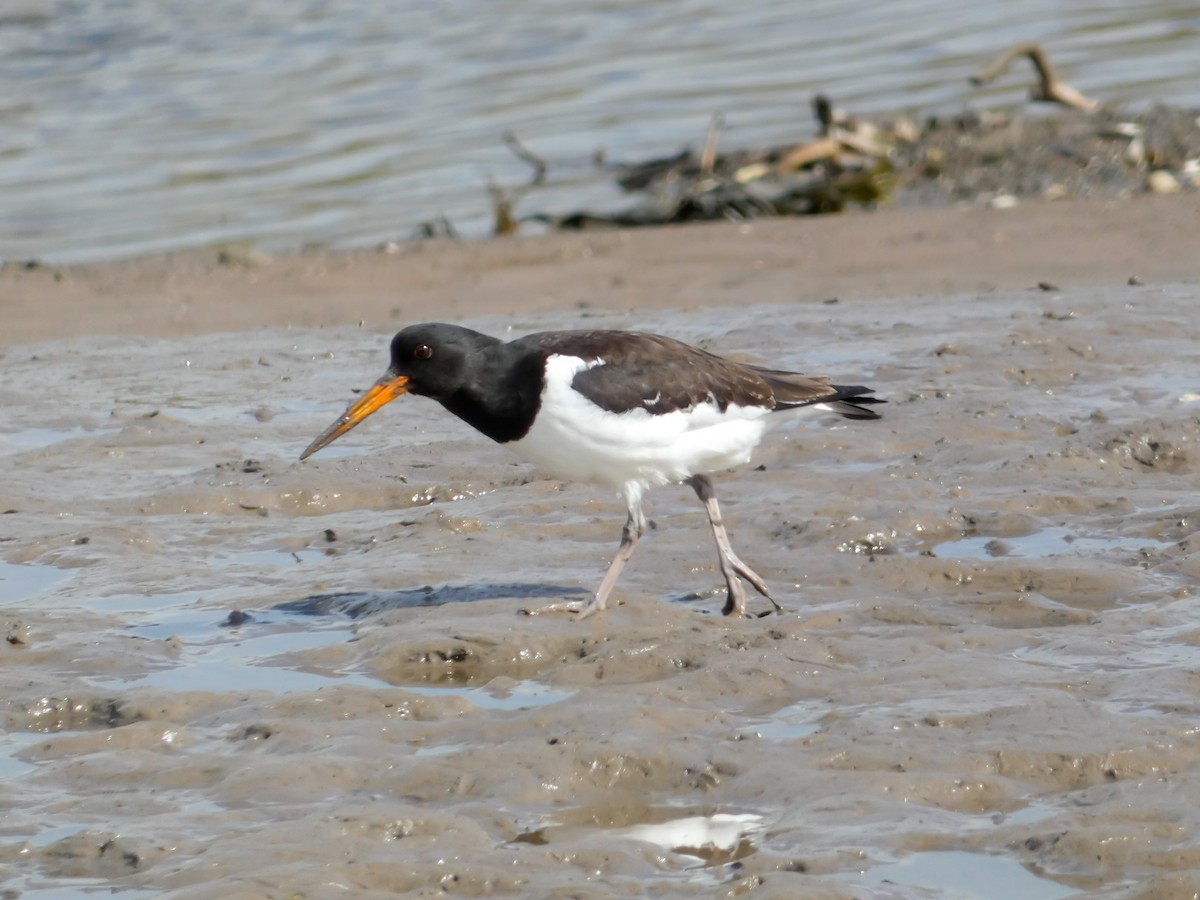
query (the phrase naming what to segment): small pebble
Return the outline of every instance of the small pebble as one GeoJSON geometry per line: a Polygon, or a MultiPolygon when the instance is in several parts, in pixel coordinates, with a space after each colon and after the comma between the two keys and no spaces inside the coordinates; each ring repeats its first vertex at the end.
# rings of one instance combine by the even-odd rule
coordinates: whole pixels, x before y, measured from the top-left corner
{"type": "Polygon", "coordinates": [[[220,627],[236,627],[252,621],[252,616],[245,612],[235,609],[230,612],[224,621],[222,621],[220,627]]]}
{"type": "Polygon", "coordinates": [[[6,640],[8,644],[14,647],[24,648],[28,645],[30,637],[30,629],[28,625],[19,621],[9,621],[6,635],[6,640]]]}
{"type": "Polygon", "coordinates": [[[1165,170],[1155,170],[1148,175],[1146,181],[1146,188],[1152,193],[1163,195],[1175,194],[1180,192],[1182,188],[1178,180],[1169,172],[1165,170]]]}
{"type": "Polygon", "coordinates": [[[1144,144],[1140,139],[1134,138],[1128,145],[1123,155],[1125,162],[1134,167],[1140,166],[1145,160],[1146,156],[1146,152],[1144,144]]]}

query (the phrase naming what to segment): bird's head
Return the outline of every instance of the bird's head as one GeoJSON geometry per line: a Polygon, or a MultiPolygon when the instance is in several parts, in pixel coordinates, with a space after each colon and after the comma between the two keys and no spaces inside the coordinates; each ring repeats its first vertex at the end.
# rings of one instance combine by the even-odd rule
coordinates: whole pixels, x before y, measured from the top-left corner
{"type": "Polygon", "coordinates": [[[350,430],[378,409],[404,393],[412,393],[443,401],[461,388],[467,379],[468,357],[486,343],[499,343],[494,339],[462,327],[435,323],[411,326],[396,334],[391,343],[391,363],[386,373],[305,449],[299,459],[304,460],[350,430]]]}

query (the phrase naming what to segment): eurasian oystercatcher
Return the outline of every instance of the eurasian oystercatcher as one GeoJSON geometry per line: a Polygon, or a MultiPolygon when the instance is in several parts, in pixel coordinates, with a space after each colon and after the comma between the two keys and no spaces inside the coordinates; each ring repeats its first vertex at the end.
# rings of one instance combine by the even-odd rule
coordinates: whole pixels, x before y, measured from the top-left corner
{"type": "Polygon", "coordinates": [[[581,619],[602,609],[646,526],[641,500],[648,487],[674,482],[688,482],[704,504],[718,549],[719,564],[727,586],[724,614],[745,615],[745,595],[739,575],[782,612],[762,579],[735,555],[725,530],[709,473],[745,464],[769,428],[795,416],[818,411],[833,412],[852,419],[879,419],[866,405],[882,403],[868,387],[831,385],[828,379],[734,362],[682,342],[655,334],[604,330],[556,331],[533,334],[507,342],[460,326],[426,323],[404,329],[391,340],[391,364],[385,375],[302,452],[302,461],[354,427],[373,412],[405,392],[430,397],[484,435],[511,448],[555,479],[591,481],[617,489],[629,509],[619,548],[592,599],[555,604],[532,611],[576,611],[581,619]]]}

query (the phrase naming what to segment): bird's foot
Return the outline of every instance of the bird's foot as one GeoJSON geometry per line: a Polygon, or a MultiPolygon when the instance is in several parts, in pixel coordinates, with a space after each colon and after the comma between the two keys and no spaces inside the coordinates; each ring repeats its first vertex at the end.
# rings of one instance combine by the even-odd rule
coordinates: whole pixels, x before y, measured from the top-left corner
{"type": "Polygon", "coordinates": [[[598,601],[595,596],[588,600],[561,601],[534,608],[523,608],[519,611],[527,616],[532,616],[550,613],[576,613],[576,619],[584,619],[606,608],[604,601],[598,601]]]}
{"type": "Polygon", "coordinates": [[[785,608],[768,595],[765,595],[774,608],[756,613],[750,613],[746,611],[744,592],[735,592],[731,592],[722,610],[723,615],[741,617],[762,618],[772,614],[782,614],[786,612],[785,608]]]}
{"type": "MultiPolygon", "coordinates": [[[[769,590],[761,577],[735,556],[728,562],[730,567],[723,569],[727,584],[727,601],[722,611],[725,616],[735,615],[741,617],[747,616],[745,592],[737,576],[744,578],[763,596],[772,604],[774,613],[781,614],[786,610],[770,595],[769,590]]],[[[769,615],[771,610],[754,616],[758,618],[769,615]]]]}

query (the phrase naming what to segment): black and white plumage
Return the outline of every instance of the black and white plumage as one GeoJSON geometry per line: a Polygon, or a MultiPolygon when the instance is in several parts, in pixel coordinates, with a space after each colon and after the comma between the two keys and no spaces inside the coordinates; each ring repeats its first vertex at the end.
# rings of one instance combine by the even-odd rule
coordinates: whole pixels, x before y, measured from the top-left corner
{"type": "Polygon", "coordinates": [[[303,452],[302,460],[336,439],[386,403],[405,392],[429,397],[488,437],[506,445],[553,478],[594,482],[614,488],[624,497],[629,512],[619,548],[595,595],[588,601],[556,604],[533,611],[576,610],[581,618],[605,608],[610,593],[646,526],[641,499],[649,487],[674,482],[689,482],[706,508],[728,592],[724,614],[745,615],[745,594],[738,577],[746,579],[779,610],[762,579],[736,556],[728,541],[709,474],[747,463],[768,429],[794,416],[829,411],[853,419],[879,419],[868,405],[881,403],[868,387],[831,385],[828,379],[738,363],[667,337],[644,333],[599,330],[542,332],[507,342],[456,325],[426,324],[406,328],[391,340],[391,364],[386,374],[303,452]]]}

